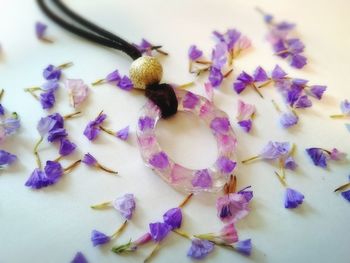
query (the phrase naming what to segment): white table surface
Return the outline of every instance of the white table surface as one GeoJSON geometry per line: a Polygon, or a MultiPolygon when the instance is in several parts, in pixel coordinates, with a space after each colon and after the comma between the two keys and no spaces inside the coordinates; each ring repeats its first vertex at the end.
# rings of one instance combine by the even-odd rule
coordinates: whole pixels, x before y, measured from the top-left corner
{"type": "MultiPolygon", "coordinates": [[[[296,158],[299,164],[297,172],[288,174],[289,185],[305,194],[305,203],[295,211],[283,208],[283,189],[273,174],[275,167],[263,162],[257,162],[238,168],[239,187],[252,185],[255,197],[251,204],[252,210],[249,216],[236,225],[241,238],[253,238],[254,251],[250,259],[218,247],[205,262],[333,262],[344,263],[350,261],[350,206],[340,195],[332,193],[334,188],[346,182],[349,174],[349,164],[332,163],[327,171],[314,166],[303,150],[310,147],[338,148],[349,153],[350,137],[343,120],[331,120],[328,115],[339,112],[338,104],[344,97],[350,99],[350,70],[349,0],[246,1],[242,0],[212,1],[163,1],[159,0],[139,1],[115,1],[111,0],[89,1],[68,1],[70,7],[108,29],[133,42],[139,42],[142,36],[163,47],[172,55],[162,60],[166,82],[185,83],[194,79],[187,71],[187,51],[190,44],[196,44],[208,53],[214,43],[210,33],[214,28],[221,31],[235,27],[248,36],[253,41],[253,48],[241,56],[235,63],[235,77],[242,69],[251,72],[258,64],[271,71],[277,62],[292,76],[309,79],[311,83],[328,85],[328,89],[323,101],[314,103],[313,108],[300,112],[301,120],[297,127],[287,131],[279,127],[276,113],[269,100],[273,98],[281,102],[281,97],[274,88],[264,89],[265,101],[251,91],[244,92],[240,98],[257,106],[257,113],[252,134],[247,135],[235,126],[239,142],[238,154],[241,159],[255,155],[268,140],[295,142],[298,146],[296,158]],[[256,5],[282,19],[297,23],[297,31],[305,44],[309,65],[302,70],[292,69],[282,60],[273,56],[270,45],[264,40],[266,26],[254,9],[256,5]]],[[[77,251],[82,251],[90,262],[142,262],[153,246],[147,246],[128,256],[119,256],[110,252],[111,245],[93,249],[90,240],[91,229],[97,229],[110,234],[124,221],[116,211],[91,211],[89,205],[108,200],[127,192],[135,193],[137,200],[137,210],[129,226],[116,243],[127,242],[130,237],[136,237],[148,230],[148,223],[159,220],[166,210],[179,204],[185,195],[175,191],[144,165],[139,154],[134,130],[139,112],[146,99],[139,93],[127,93],[108,85],[92,88],[89,99],[82,108],[83,116],[66,123],[69,136],[80,148],[64,165],[79,158],[85,152],[91,152],[103,163],[119,171],[120,176],[116,177],[81,166],[54,186],[34,192],[23,185],[36,164],[31,150],[39,136],[35,128],[39,118],[46,113],[30,95],[23,92],[24,88],[42,84],[41,70],[49,63],[58,64],[69,61],[74,62],[74,66],[64,72],[66,78],[82,78],[88,84],[116,68],[126,74],[131,61],[125,55],[89,43],[66,32],[47,19],[40,11],[34,1],[0,0],[0,40],[4,53],[0,65],[0,87],[5,88],[6,93],[2,103],[9,109],[19,112],[23,125],[18,135],[11,138],[1,147],[18,155],[20,161],[13,167],[0,172],[0,263],[32,262],[43,263],[69,262],[77,251]],[[85,124],[103,109],[108,115],[108,127],[118,129],[131,124],[132,132],[129,144],[102,133],[97,142],[91,143],[82,135],[85,124]],[[56,40],[52,45],[41,43],[34,36],[34,23],[39,20],[49,24],[48,34],[56,40]]],[[[162,121],[157,129],[160,144],[176,161],[193,168],[202,168],[213,162],[216,156],[216,144],[209,130],[195,118],[181,114],[168,121],[162,121]]],[[[201,195],[194,197],[184,211],[183,229],[190,233],[205,233],[220,229],[221,223],[216,216],[215,196],[201,195]]],[[[185,255],[191,243],[171,233],[152,262],[192,262],[185,255]]],[[[232,76],[215,95],[215,103],[235,121],[237,95],[231,90],[232,76]]],[[[54,110],[64,114],[73,110],[68,104],[68,98],[63,88],[58,93],[58,102],[54,110]]],[[[44,143],[39,150],[43,159],[56,158],[57,148],[44,143]]],[[[204,95],[203,78],[191,90],[204,95]]]]}

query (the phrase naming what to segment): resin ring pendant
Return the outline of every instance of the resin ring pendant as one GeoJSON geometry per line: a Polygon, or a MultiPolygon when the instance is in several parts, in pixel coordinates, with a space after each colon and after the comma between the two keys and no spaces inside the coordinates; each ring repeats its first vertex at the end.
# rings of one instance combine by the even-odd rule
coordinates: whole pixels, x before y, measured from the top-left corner
{"type": "Polygon", "coordinates": [[[193,170],[176,163],[162,150],[157,140],[155,132],[156,124],[161,117],[161,113],[158,107],[150,99],[143,108],[143,113],[138,121],[137,136],[141,154],[146,165],[150,167],[161,177],[168,183],[179,190],[187,192],[199,192],[203,191],[212,192],[216,192],[221,190],[226,182],[228,177],[236,167],[235,155],[237,140],[235,135],[231,127],[227,114],[219,109],[211,102],[203,97],[187,91],[174,88],[178,101],[178,111],[190,112],[196,115],[206,123],[210,128],[217,141],[218,149],[218,157],[213,166],[202,170],[193,170]]]}

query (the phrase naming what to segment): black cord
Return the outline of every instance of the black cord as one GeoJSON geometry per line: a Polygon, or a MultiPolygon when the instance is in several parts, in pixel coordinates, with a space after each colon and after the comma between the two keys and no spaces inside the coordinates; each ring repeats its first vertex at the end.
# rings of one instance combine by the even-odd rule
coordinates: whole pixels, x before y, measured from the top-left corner
{"type": "Polygon", "coordinates": [[[58,16],[49,9],[45,1],[46,0],[37,0],[39,6],[46,15],[51,19],[62,27],[71,32],[81,37],[96,43],[119,50],[125,53],[135,60],[143,55],[136,47],[124,40],[108,31],[103,29],[96,25],[88,21],[71,10],[66,6],[59,0],[53,0],[52,2],[64,13],[73,20],[78,23],[82,26],[86,28],[91,30],[92,32],[83,29],[75,26],[67,22],[58,16]]]}

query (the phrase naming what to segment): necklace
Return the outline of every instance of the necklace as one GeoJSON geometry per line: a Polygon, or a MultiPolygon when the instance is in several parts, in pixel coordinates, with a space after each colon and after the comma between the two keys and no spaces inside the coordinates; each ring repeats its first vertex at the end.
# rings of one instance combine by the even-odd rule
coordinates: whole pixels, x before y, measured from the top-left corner
{"type": "Polygon", "coordinates": [[[186,192],[216,192],[221,190],[236,167],[235,155],[237,143],[237,139],[232,129],[227,114],[219,109],[206,98],[188,91],[177,89],[166,83],[160,83],[162,78],[163,70],[161,65],[155,57],[145,56],[133,45],[114,34],[92,23],[71,10],[59,0],[51,0],[55,6],[78,26],[68,22],[53,12],[46,4],[45,0],[37,0],[40,7],[45,14],[56,23],[68,31],[85,39],[101,45],[119,50],[123,52],[133,59],[129,72],[134,88],[144,90],[146,96],[149,100],[143,108],[139,118],[136,132],[141,155],[146,165],[169,184],[179,190],[186,192]],[[190,112],[205,122],[211,130],[217,142],[218,150],[218,158],[210,168],[195,170],[187,168],[173,161],[161,148],[157,140],[155,133],[156,124],[160,118],[168,118],[174,115],[178,111],[190,112]]]}

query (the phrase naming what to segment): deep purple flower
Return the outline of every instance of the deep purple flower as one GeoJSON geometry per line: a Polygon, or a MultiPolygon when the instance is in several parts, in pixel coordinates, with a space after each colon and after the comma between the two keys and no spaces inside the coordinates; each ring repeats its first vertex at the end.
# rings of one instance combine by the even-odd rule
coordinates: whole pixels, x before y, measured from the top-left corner
{"type": "Polygon", "coordinates": [[[260,82],[269,80],[268,79],[268,77],[266,72],[262,67],[258,66],[255,70],[253,75],[255,83],[256,82],[260,82]]]}
{"type": "Polygon", "coordinates": [[[123,76],[117,84],[118,87],[124,90],[129,91],[133,88],[133,84],[129,77],[125,76],[123,76]]]}
{"type": "MultiPolygon", "coordinates": [[[[211,63],[211,67],[216,69],[217,71],[221,73],[221,70],[226,63],[227,59],[227,47],[225,43],[219,43],[217,44],[216,44],[212,51],[211,59],[212,65],[211,63]]],[[[215,86],[214,84],[213,86],[215,86]]]]}
{"type": "Polygon", "coordinates": [[[297,115],[292,112],[286,112],[281,114],[280,121],[281,125],[285,128],[288,128],[293,126],[297,124],[299,119],[297,115]]]}
{"type": "Polygon", "coordinates": [[[320,100],[320,98],[321,100],[324,93],[327,88],[326,86],[320,85],[313,85],[308,88],[310,88],[309,90],[311,95],[316,98],[320,100]]]}
{"type": "Polygon", "coordinates": [[[260,154],[260,156],[264,159],[272,160],[277,159],[278,159],[281,157],[285,156],[290,152],[291,148],[291,146],[289,142],[275,142],[269,141],[267,145],[263,148],[260,154]]]}
{"type": "Polygon", "coordinates": [[[62,116],[58,113],[54,113],[54,114],[49,115],[46,117],[41,118],[37,126],[37,129],[40,135],[43,136],[44,136],[58,129],[62,129],[64,126],[64,120],[62,116]]]}
{"type": "Polygon", "coordinates": [[[154,119],[147,116],[143,117],[141,117],[138,122],[138,126],[141,131],[143,131],[147,129],[153,129],[155,124],[155,120],[154,119]]]}
{"type": "Polygon", "coordinates": [[[341,194],[343,197],[345,199],[350,202],[350,190],[345,191],[341,192],[341,194]]]}
{"type": "Polygon", "coordinates": [[[105,80],[109,83],[115,82],[119,82],[121,79],[121,75],[120,75],[118,70],[116,70],[108,74],[105,78],[105,80]]]}
{"type": "Polygon", "coordinates": [[[191,247],[187,253],[187,256],[192,258],[195,259],[204,259],[207,255],[213,251],[214,247],[214,243],[211,242],[207,240],[203,240],[199,239],[195,238],[197,239],[192,239],[191,247]]]}
{"type": "Polygon", "coordinates": [[[297,163],[296,163],[294,158],[291,156],[289,156],[289,157],[285,159],[284,164],[284,168],[291,170],[293,170],[294,171],[297,167],[297,163]]]}
{"type": "Polygon", "coordinates": [[[323,168],[326,168],[327,166],[327,154],[323,149],[319,148],[307,148],[306,151],[312,160],[314,164],[314,165],[319,166],[323,168]]]}
{"type": "Polygon", "coordinates": [[[234,90],[235,90],[237,94],[240,94],[246,87],[254,82],[254,78],[248,74],[244,71],[243,70],[237,78],[238,81],[233,84],[234,86],[234,90]]]}
{"type": "Polygon", "coordinates": [[[67,137],[68,134],[67,133],[65,129],[63,128],[60,128],[52,130],[49,132],[48,138],[47,138],[49,142],[51,142],[62,139],[63,138],[67,137]]]}
{"type": "Polygon", "coordinates": [[[223,134],[229,131],[230,126],[230,122],[229,122],[228,118],[224,117],[217,117],[213,119],[210,124],[210,128],[216,133],[221,134],[223,134]]]}
{"type": "Polygon", "coordinates": [[[107,117],[107,115],[103,113],[100,113],[94,120],[89,122],[86,127],[83,134],[91,141],[95,140],[99,134],[100,132],[100,127],[99,127],[104,121],[107,117]]]}
{"type": "Polygon", "coordinates": [[[89,166],[94,166],[98,163],[97,162],[96,158],[89,153],[86,153],[83,158],[82,161],[84,163],[89,166]]]}
{"type": "Polygon", "coordinates": [[[210,83],[211,83],[212,87],[219,87],[223,80],[223,75],[220,69],[217,68],[212,66],[210,69],[209,76],[208,78],[210,83]]]}
{"type": "Polygon", "coordinates": [[[168,224],[171,228],[173,230],[181,227],[182,221],[182,212],[180,208],[178,207],[174,208],[173,208],[167,211],[163,216],[164,223],[168,224]]]}
{"type": "Polygon", "coordinates": [[[252,127],[252,123],[251,119],[247,119],[249,120],[243,120],[238,122],[238,124],[245,132],[249,133],[252,127]]]}
{"type": "Polygon", "coordinates": [[[209,169],[202,169],[204,170],[199,170],[195,173],[194,177],[191,182],[194,187],[207,188],[213,187],[212,186],[212,179],[208,170],[209,169]]]}
{"type": "Polygon", "coordinates": [[[253,191],[249,190],[246,190],[252,187],[250,186],[248,186],[238,191],[237,194],[240,194],[244,196],[247,202],[251,202],[250,201],[253,197],[253,191]]]}
{"type": "Polygon", "coordinates": [[[183,99],[183,107],[189,109],[194,109],[198,103],[199,101],[199,97],[193,93],[191,92],[187,92],[183,99]]]}
{"type": "Polygon", "coordinates": [[[161,152],[154,154],[149,161],[149,162],[152,166],[156,168],[163,169],[167,168],[169,165],[169,161],[168,157],[165,152],[161,152]]]}
{"type": "Polygon", "coordinates": [[[217,214],[221,221],[225,222],[226,223],[236,222],[248,215],[250,210],[249,207],[249,203],[251,199],[252,194],[248,193],[247,194],[243,192],[244,190],[240,193],[232,193],[219,197],[216,202],[217,214]]]}
{"type": "Polygon", "coordinates": [[[49,65],[44,69],[43,74],[43,76],[46,80],[57,81],[60,79],[62,71],[59,67],[55,67],[54,65],[49,65]]]}
{"type": "Polygon", "coordinates": [[[0,102],[0,114],[2,117],[5,113],[5,110],[2,104],[0,102]]]}
{"type": "Polygon", "coordinates": [[[140,45],[134,44],[133,45],[143,54],[147,54],[145,55],[151,56],[152,54],[152,49],[153,45],[148,41],[146,39],[142,39],[140,45]]]}
{"type": "Polygon", "coordinates": [[[307,63],[307,58],[304,56],[299,54],[296,54],[292,55],[291,65],[290,63],[290,65],[296,68],[300,69],[304,67],[307,63]]]}
{"type": "Polygon", "coordinates": [[[35,25],[35,32],[38,39],[43,39],[45,35],[45,33],[47,29],[47,25],[41,22],[36,22],[35,25]]]}
{"type": "Polygon", "coordinates": [[[77,147],[75,143],[72,142],[65,138],[63,138],[60,140],[60,144],[59,153],[61,156],[66,156],[71,154],[76,148],[77,147]]]}
{"type": "Polygon", "coordinates": [[[238,242],[234,244],[234,247],[236,251],[244,255],[249,256],[251,255],[252,246],[251,241],[251,239],[247,239],[238,242]]]}
{"type": "Polygon", "coordinates": [[[279,65],[276,65],[271,74],[272,79],[275,81],[281,80],[282,79],[287,76],[287,73],[284,71],[283,70],[279,65]]]}
{"type": "Polygon", "coordinates": [[[290,86],[286,91],[286,100],[288,104],[292,107],[294,106],[297,101],[298,101],[301,96],[303,91],[303,87],[294,83],[295,84],[290,85],[290,86]]]}
{"type": "Polygon", "coordinates": [[[285,208],[295,208],[302,204],[303,203],[304,195],[297,191],[293,189],[289,188],[287,188],[285,194],[285,200],[284,204],[285,208]]]}
{"type": "Polygon", "coordinates": [[[75,256],[71,262],[69,263],[88,263],[88,262],[85,257],[81,252],[77,252],[75,256]]]}
{"type": "Polygon", "coordinates": [[[312,102],[311,101],[307,96],[308,95],[302,95],[304,96],[300,96],[298,100],[296,102],[294,106],[296,108],[307,108],[312,106],[312,102]]]}
{"type": "Polygon", "coordinates": [[[47,161],[45,166],[44,169],[46,176],[50,182],[50,185],[53,184],[57,183],[59,179],[60,179],[64,172],[64,171],[60,163],[59,162],[51,161],[47,161]]]}
{"type": "Polygon", "coordinates": [[[105,244],[109,242],[110,242],[111,238],[105,234],[99,231],[95,230],[93,230],[91,234],[91,242],[92,242],[94,247],[105,244]]]}
{"type": "Polygon", "coordinates": [[[157,222],[155,223],[153,223],[149,224],[150,233],[154,241],[159,242],[163,240],[168,234],[171,230],[171,226],[165,223],[157,222]]]}
{"type": "Polygon", "coordinates": [[[129,126],[126,126],[126,127],[116,132],[116,137],[117,137],[122,140],[124,140],[124,141],[128,139],[129,135],[129,126]]]}
{"type": "Polygon", "coordinates": [[[55,100],[54,90],[49,90],[49,91],[41,93],[40,96],[40,102],[43,109],[50,109],[54,106],[55,100]]]}
{"type": "Polygon", "coordinates": [[[202,51],[198,49],[196,45],[191,45],[188,51],[188,56],[191,61],[194,61],[201,57],[203,54],[203,52],[202,51]]]}
{"type": "Polygon", "coordinates": [[[216,166],[217,166],[221,173],[225,173],[228,174],[232,172],[235,168],[237,163],[224,156],[222,156],[218,158],[216,162],[216,166]]]}
{"type": "Polygon", "coordinates": [[[16,155],[14,155],[6,151],[2,150],[0,150],[0,167],[7,166],[5,165],[10,165],[16,161],[17,159],[16,155]]]}
{"type": "Polygon", "coordinates": [[[28,179],[25,184],[25,186],[35,189],[39,189],[43,187],[46,187],[51,184],[51,180],[46,176],[45,172],[44,172],[38,168],[36,168],[28,179]]]}
{"type": "Polygon", "coordinates": [[[126,194],[122,196],[117,198],[113,201],[113,206],[116,210],[120,212],[123,217],[128,220],[130,220],[136,207],[136,204],[135,199],[133,194],[126,194]]]}

